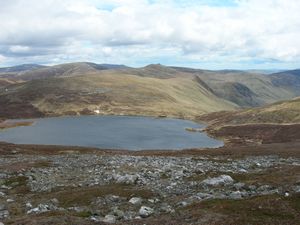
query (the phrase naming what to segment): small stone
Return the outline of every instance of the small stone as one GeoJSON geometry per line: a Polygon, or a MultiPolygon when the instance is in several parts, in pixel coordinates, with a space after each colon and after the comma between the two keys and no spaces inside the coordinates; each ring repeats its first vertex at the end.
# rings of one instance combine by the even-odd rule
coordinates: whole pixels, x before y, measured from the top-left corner
{"type": "Polygon", "coordinates": [[[156,198],[154,199],[148,199],[148,202],[153,203],[153,204],[156,203],[160,202],[160,199],[156,198]]]}
{"type": "Polygon", "coordinates": [[[251,191],[254,191],[258,188],[254,185],[249,185],[247,189],[251,191]]]}
{"type": "Polygon", "coordinates": [[[5,210],[3,209],[7,209],[6,208],[4,204],[0,204],[0,211],[5,210]]]}
{"type": "Polygon", "coordinates": [[[239,170],[240,173],[247,173],[248,171],[242,168],[242,169],[239,170]]]}
{"type": "Polygon", "coordinates": [[[8,217],[9,215],[9,211],[7,210],[2,210],[4,211],[0,211],[0,219],[3,219],[8,217]]]}
{"type": "Polygon", "coordinates": [[[113,211],[113,215],[116,216],[117,219],[122,219],[124,216],[124,212],[123,211],[118,209],[119,208],[115,208],[113,211]]]}
{"type": "Polygon", "coordinates": [[[151,208],[146,206],[142,206],[139,211],[139,215],[143,218],[144,218],[148,217],[154,213],[154,210],[151,208]]]}
{"type": "Polygon", "coordinates": [[[116,223],[116,217],[113,215],[106,215],[102,221],[106,223],[110,223],[111,224],[116,223]]]}
{"type": "Polygon", "coordinates": [[[5,189],[10,190],[12,188],[5,185],[3,185],[2,184],[1,189],[5,189]]]}
{"type": "Polygon", "coordinates": [[[134,197],[130,199],[129,202],[134,205],[137,205],[142,203],[142,199],[138,197],[134,197]]]}
{"type": "Polygon", "coordinates": [[[242,189],[245,185],[245,184],[240,182],[235,184],[234,183],[234,187],[238,190],[242,189]]]}
{"type": "Polygon", "coordinates": [[[196,196],[197,198],[202,200],[211,199],[213,198],[213,195],[212,194],[202,193],[200,192],[196,194],[196,196]]]}
{"type": "Polygon", "coordinates": [[[90,217],[90,220],[96,222],[100,222],[101,220],[101,218],[97,216],[94,216],[90,217]]]}
{"type": "Polygon", "coordinates": [[[5,200],[9,203],[11,203],[15,201],[12,199],[9,199],[5,200]]]}
{"type": "Polygon", "coordinates": [[[240,191],[237,191],[230,193],[229,198],[232,199],[241,199],[242,197],[242,195],[240,191]]]}
{"type": "Polygon", "coordinates": [[[231,184],[235,181],[228,175],[221,175],[221,176],[213,178],[209,178],[202,181],[203,184],[213,186],[226,185],[231,184]]]}
{"type": "Polygon", "coordinates": [[[35,208],[33,208],[28,211],[27,210],[27,214],[36,213],[36,214],[50,211],[50,206],[49,206],[45,204],[40,204],[35,208]]]}
{"type": "Polygon", "coordinates": [[[180,207],[185,207],[189,205],[189,203],[185,201],[182,201],[178,203],[177,206],[180,207]]]}
{"type": "Polygon", "coordinates": [[[116,183],[121,184],[128,184],[126,185],[132,184],[130,185],[136,184],[137,180],[138,180],[138,176],[136,175],[131,175],[125,174],[127,175],[121,176],[119,175],[115,176],[116,183]]]}
{"type": "Polygon", "coordinates": [[[155,200],[153,199],[149,199],[147,200],[151,203],[155,203],[155,200]]]}
{"type": "Polygon", "coordinates": [[[300,193],[300,186],[296,186],[293,188],[294,192],[299,193],[300,193]]]}
{"type": "Polygon", "coordinates": [[[136,212],[132,211],[126,211],[124,214],[124,215],[123,219],[126,220],[131,220],[136,216],[136,212]]]}
{"type": "Polygon", "coordinates": [[[162,203],[161,208],[160,206],[160,211],[166,213],[174,213],[175,211],[170,205],[166,203],[162,203]]]}
{"type": "Polygon", "coordinates": [[[52,203],[56,205],[60,204],[59,203],[58,199],[54,198],[50,200],[51,202],[52,203]]]}
{"type": "Polygon", "coordinates": [[[26,208],[32,208],[33,207],[31,203],[29,202],[27,203],[26,204],[26,208]]]}

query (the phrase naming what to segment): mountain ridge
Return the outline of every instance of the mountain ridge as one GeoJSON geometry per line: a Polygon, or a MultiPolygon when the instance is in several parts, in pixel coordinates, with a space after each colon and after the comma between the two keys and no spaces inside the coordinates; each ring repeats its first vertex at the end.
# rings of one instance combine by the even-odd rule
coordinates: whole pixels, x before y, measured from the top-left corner
{"type": "MultiPolygon", "coordinates": [[[[40,68],[13,73],[0,73],[0,106],[4,109],[9,109],[10,114],[22,107],[28,109],[25,117],[30,117],[30,112],[37,115],[92,114],[99,112],[105,114],[125,114],[168,115],[176,117],[193,117],[207,113],[225,110],[233,110],[239,108],[259,107],[279,101],[291,99],[300,95],[298,88],[300,77],[293,71],[287,71],[270,75],[251,73],[247,71],[226,70],[220,71],[213,71],[176,67],[170,67],[159,64],[152,64],[139,68],[133,68],[122,65],[104,64],[98,64],[87,62],[77,62],[40,68]],[[284,82],[284,76],[288,76],[293,82],[284,82]]],[[[7,117],[8,113],[1,111],[0,116],[7,117]]]]}

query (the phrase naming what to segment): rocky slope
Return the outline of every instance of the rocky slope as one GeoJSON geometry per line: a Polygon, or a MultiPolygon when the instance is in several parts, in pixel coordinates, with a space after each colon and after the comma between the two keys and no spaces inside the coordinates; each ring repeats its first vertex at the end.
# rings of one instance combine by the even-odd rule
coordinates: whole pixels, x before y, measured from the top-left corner
{"type": "Polygon", "coordinates": [[[179,222],[183,224],[245,224],[241,221],[245,220],[250,224],[283,224],[296,224],[299,213],[295,204],[299,203],[300,188],[298,178],[300,165],[299,154],[290,157],[278,155],[274,152],[268,155],[264,155],[262,150],[258,156],[247,156],[239,157],[237,153],[229,157],[215,152],[215,157],[197,150],[192,154],[184,153],[162,156],[139,153],[135,154],[127,152],[120,153],[98,150],[91,152],[87,149],[49,147],[47,153],[38,147],[20,146],[0,144],[0,174],[1,178],[0,187],[0,220],[8,224],[51,224],[60,217],[60,224],[109,224],[113,223],[122,224],[175,224],[179,222]],[[285,205],[285,211],[279,207],[280,203],[285,205]],[[270,204],[277,199],[278,204],[270,204]],[[248,216],[242,214],[248,210],[248,216]],[[252,210],[246,208],[251,204],[252,210]],[[235,211],[238,207],[239,214],[235,211]]]}

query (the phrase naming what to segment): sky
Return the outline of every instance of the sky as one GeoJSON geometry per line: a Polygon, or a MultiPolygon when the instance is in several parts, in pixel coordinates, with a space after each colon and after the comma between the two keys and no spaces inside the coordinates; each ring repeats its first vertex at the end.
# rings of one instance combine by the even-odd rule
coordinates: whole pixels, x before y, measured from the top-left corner
{"type": "Polygon", "coordinates": [[[50,65],[72,62],[86,61],[98,63],[124,64],[129,66],[140,67],[149,64],[158,63],[169,65],[208,69],[291,69],[300,68],[300,0],[294,0],[127,0],[0,0],[0,67],[31,63],[50,65]]]}

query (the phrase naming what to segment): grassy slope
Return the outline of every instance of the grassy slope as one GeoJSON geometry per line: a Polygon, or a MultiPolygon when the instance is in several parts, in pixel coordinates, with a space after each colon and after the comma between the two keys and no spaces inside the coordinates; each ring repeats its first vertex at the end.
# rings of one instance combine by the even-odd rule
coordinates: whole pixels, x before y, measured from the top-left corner
{"type": "Polygon", "coordinates": [[[289,101],[283,101],[272,104],[264,107],[254,108],[246,110],[241,110],[233,112],[223,112],[215,113],[207,115],[202,118],[208,121],[212,121],[217,124],[231,124],[229,125],[239,124],[281,124],[300,123],[300,98],[296,98],[289,101]]]}
{"type": "MultiPolygon", "coordinates": [[[[26,117],[48,115],[77,114],[88,114],[97,109],[103,114],[162,115],[191,118],[196,115],[223,110],[230,110],[238,107],[249,107],[266,105],[281,100],[290,99],[298,95],[297,86],[298,76],[292,74],[293,78],[286,83],[281,74],[269,75],[258,74],[239,71],[209,71],[184,68],[168,67],[157,64],[139,68],[114,67],[110,69],[103,65],[88,63],[71,63],[26,71],[16,75],[18,79],[29,81],[25,84],[8,86],[9,92],[5,93],[4,88],[0,89],[0,117],[26,117]]],[[[3,87],[10,84],[0,76],[0,86],[2,78],[3,87]]],[[[234,114],[237,118],[239,114],[234,114]]]]}
{"type": "Polygon", "coordinates": [[[201,79],[209,85],[215,92],[219,96],[245,107],[250,106],[261,106],[267,104],[273,103],[277,101],[290,99],[297,96],[293,89],[291,89],[287,86],[283,87],[279,85],[277,86],[273,85],[271,77],[266,75],[259,74],[243,73],[236,73],[204,73],[199,75],[201,79]]]}
{"type": "Polygon", "coordinates": [[[205,115],[199,117],[199,120],[204,120],[210,124],[206,129],[207,132],[216,137],[223,139],[227,145],[254,145],[268,143],[275,143],[298,142],[300,141],[300,97],[293,100],[279,102],[268,106],[232,112],[218,112],[205,115]]]}
{"type": "MultiPolygon", "coordinates": [[[[93,73],[87,75],[81,76],[34,80],[26,83],[9,87],[9,91],[0,93],[0,117],[7,117],[15,114],[19,103],[23,109],[30,106],[42,114],[51,115],[57,115],[83,113],[90,113],[96,109],[100,110],[101,114],[157,115],[163,115],[188,118],[192,118],[196,115],[221,110],[230,110],[235,108],[236,106],[213,95],[210,91],[206,89],[195,79],[190,76],[184,77],[175,77],[167,79],[161,79],[150,77],[144,77],[132,75],[121,74],[114,71],[107,71],[109,72],[93,73]],[[1,108],[6,110],[4,112],[1,108]]],[[[31,107],[28,111],[33,110],[31,107]]]]}
{"type": "Polygon", "coordinates": [[[5,78],[0,78],[0,87],[3,87],[16,83],[15,81],[5,78]]]}

